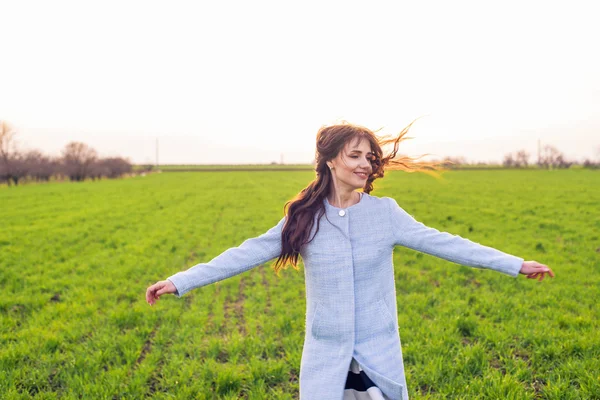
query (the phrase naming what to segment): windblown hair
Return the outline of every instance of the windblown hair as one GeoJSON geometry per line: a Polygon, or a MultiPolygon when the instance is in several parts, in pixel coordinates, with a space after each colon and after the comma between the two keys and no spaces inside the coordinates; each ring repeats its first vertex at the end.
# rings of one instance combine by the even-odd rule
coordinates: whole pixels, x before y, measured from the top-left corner
{"type": "Polygon", "coordinates": [[[274,265],[274,269],[277,274],[290,263],[296,270],[300,250],[304,245],[310,243],[318,231],[321,218],[325,213],[324,199],[328,196],[332,187],[332,181],[331,172],[326,163],[336,157],[346,144],[354,140],[366,139],[370,144],[372,154],[371,160],[372,171],[363,188],[363,192],[370,193],[373,189],[373,182],[379,178],[383,178],[385,170],[401,170],[409,172],[431,172],[437,169],[437,164],[417,161],[420,157],[397,156],[400,143],[405,140],[410,139],[406,136],[414,120],[396,136],[378,136],[372,131],[364,127],[347,123],[323,127],[317,132],[315,163],[316,178],[312,182],[285,205],[284,210],[287,216],[282,232],[282,248],[281,253],[274,265]],[[391,151],[384,156],[382,149],[392,145],[391,151]],[[316,219],[317,226],[314,235],[310,237],[316,219]]]}

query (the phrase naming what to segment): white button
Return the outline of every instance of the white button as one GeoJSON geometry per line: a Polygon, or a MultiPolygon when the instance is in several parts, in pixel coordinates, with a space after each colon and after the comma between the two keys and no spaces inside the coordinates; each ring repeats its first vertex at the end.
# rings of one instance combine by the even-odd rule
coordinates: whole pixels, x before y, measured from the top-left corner
{"type": "Polygon", "coordinates": [[[345,216],[346,212],[344,210],[340,210],[338,214],[342,217],[345,216]]]}

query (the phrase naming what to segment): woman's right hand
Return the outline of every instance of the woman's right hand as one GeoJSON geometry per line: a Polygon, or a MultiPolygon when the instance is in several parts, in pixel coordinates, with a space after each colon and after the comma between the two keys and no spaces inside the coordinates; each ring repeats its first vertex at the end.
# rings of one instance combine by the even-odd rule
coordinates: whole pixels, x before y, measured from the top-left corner
{"type": "Polygon", "coordinates": [[[168,280],[163,280],[165,281],[160,281],[154,284],[147,288],[146,295],[146,300],[148,304],[152,305],[158,300],[161,295],[166,294],[172,294],[177,292],[176,288],[172,282],[168,280]]]}

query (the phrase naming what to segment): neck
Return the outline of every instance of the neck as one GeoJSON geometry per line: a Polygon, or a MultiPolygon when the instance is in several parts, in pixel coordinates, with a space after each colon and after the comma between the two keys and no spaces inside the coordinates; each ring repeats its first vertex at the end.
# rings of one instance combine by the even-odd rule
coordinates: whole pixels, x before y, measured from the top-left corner
{"type": "Polygon", "coordinates": [[[360,198],[360,194],[354,190],[350,189],[344,190],[336,190],[335,187],[327,197],[330,204],[335,207],[341,208],[345,208],[355,204],[359,202],[360,198]]]}

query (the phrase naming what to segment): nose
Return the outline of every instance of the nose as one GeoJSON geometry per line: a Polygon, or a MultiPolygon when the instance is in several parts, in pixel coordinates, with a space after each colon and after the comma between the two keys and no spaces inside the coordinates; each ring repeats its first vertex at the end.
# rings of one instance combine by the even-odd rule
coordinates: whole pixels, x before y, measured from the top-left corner
{"type": "Polygon", "coordinates": [[[361,158],[360,168],[364,168],[370,171],[371,169],[371,164],[369,160],[365,158],[361,158]]]}

